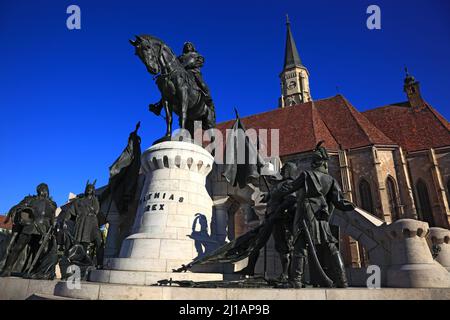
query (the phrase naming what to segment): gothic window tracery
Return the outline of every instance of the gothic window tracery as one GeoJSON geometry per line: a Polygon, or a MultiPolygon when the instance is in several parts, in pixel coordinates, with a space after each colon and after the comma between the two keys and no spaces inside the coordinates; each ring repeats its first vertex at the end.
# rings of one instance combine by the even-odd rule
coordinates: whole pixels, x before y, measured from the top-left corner
{"type": "Polygon", "coordinates": [[[389,208],[392,219],[394,221],[400,218],[400,214],[399,209],[397,192],[396,183],[393,177],[389,176],[388,177],[386,181],[387,190],[389,202],[389,208]]]}
{"type": "Polygon", "coordinates": [[[435,224],[431,205],[427,186],[425,182],[420,178],[416,184],[417,202],[417,207],[419,218],[424,221],[428,223],[430,227],[436,226],[435,224]]]}
{"type": "Polygon", "coordinates": [[[359,183],[359,187],[360,205],[362,209],[372,214],[375,214],[373,204],[372,194],[370,185],[368,181],[363,178],[364,179],[361,179],[359,183]]]}

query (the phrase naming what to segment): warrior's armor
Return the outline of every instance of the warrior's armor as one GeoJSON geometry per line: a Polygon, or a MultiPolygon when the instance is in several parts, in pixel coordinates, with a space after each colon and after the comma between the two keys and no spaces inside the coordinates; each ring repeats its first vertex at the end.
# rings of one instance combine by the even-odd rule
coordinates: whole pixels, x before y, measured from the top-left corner
{"type": "Polygon", "coordinates": [[[314,152],[311,167],[312,170],[303,171],[298,178],[270,194],[270,198],[275,197],[275,198],[297,192],[297,208],[293,224],[294,240],[294,251],[291,269],[291,282],[294,287],[301,287],[304,268],[307,258],[307,243],[301,221],[305,220],[314,245],[318,251],[330,260],[333,273],[334,282],[337,287],[347,287],[347,282],[345,270],[342,258],[336,245],[338,241],[333,235],[330,228],[329,219],[335,207],[343,211],[349,211],[353,210],[355,206],[344,198],[338,183],[332,176],[328,174],[328,163],[329,157],[325,148],[321,147],[319,143],[314,152]]]}
{"type": "Polygon", "coordinates": [[[103,258],[103,249],[102,247],[103,243],[98,221],[98,217],[100,210],[99,202],[95,194],[95,185],[87,183],[84,195],[81,196],[75,199],[67,209],[65,213],[64,220],[70,220],[75,221],[74,234],[74,238],[75,242],[83,246],[84,249],[87,253],[91,244],[95,244],[95,250],[97,257],[97,265],[101,265],[103,258]]]}
{"type": "MultiPolygon", "coordinates": [[[[295,193],[287,195],[280,199],[273,198],[267,203],[267,208],[269,215],[273,214],[278,216],[274,224],[272,234],[273,235],[275,248],[279,255],[282,268],[282,272],[279,279],[282,282],[287,281],[289,276],[289,270],[291,259],[291,252],[293,239],[292,226],[296,209],[296,200],[295,193]]],[[[282,180],[272,188],[272,192],[282,187],[286,184],[293,182],[296,177],[297,166],[291,162],[287,162],[281,169],[282,180]]]]}
{"type": "Polygon", "coordinates": [[[194,76],[196,83],[205,96],[205,102],[208,107],[214,109],[214,105],[210,93],[210,91],[203,79],[202,74],[200,69],[203,67],[205,61],[204,57],[197,52],[194,46],[191,42],[185,42],[183,49],[183,53],[178,59],[185,69],[191,73],[194,76]]]}
{"type": "MultiPolygon", "coordinates": [[[[292,229],[293,220],[295,215],[296,201],[296,197],[295,192],[288,194],[280,194],[280,197],[272,196],[267,204],[267,219],[265,222],[265,231],[261,233],[261,238],[260,245],[264,245],[269,239],[271,234],[274,239],[275,249],[279,254],[282,267],[282,272],[279,279],[282,283],[288,280],[293,238],[292,229]]],[[[296,176],[297,166],[291,162],[287,162],[281,169],[281,180],[275,182],[271,188],[271,193],[278,194],[277,190],[285,190],[286,186],[293,182],[296,176]]],[[[254,276],[255,268],[259,255],[259,249],[254,249],[249,256],[247,267],[236,273],[243,275],[247,275],[254,276]]]]}
{"type": "Polygon", "coordinates": [[[53,225],[55,219],[56,203],[49,198],[49,190],[47,185],[43,183],[37,186],[38,195],[25,197],[20,203],[12,208],[8,213],[8,217],[12,219],[14,223],[14,232],[18,234],[17,239],[13,244],[6,260],[2,275],[9,276],[19,256],[26,246],[30,246],[31,256],[35,255],[39,248],[41,239],[46,235],[49,230],[53,225]]]}

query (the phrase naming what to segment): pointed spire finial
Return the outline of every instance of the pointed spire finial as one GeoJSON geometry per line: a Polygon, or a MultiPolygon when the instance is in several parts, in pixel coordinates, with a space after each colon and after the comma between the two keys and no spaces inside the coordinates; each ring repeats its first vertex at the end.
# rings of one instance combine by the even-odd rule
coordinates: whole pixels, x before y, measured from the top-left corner
{"type": "Polygon", "coordinates": [[[411,83],[415,82],[415,78],[410,74],[407,66],[406,65],[404,69],[405,71],[405,78],[404,80],[405,84],[407,83],[411,83]]]}
{"type": "Polygon", "coordinates": [[[236,107],[234,107],[234,108],[236,119],[239,119],[240,118],[239,115],[238,111],[236,107]]]}
{"type": "Polygon", "coordinates": [[[286,41],[285,52],[284,69],[290,68],[298,66],[302,66],[302,63],[297,50],[294,38],[291,31],[290,24],[289,16],[286,13],[286,41]]]}

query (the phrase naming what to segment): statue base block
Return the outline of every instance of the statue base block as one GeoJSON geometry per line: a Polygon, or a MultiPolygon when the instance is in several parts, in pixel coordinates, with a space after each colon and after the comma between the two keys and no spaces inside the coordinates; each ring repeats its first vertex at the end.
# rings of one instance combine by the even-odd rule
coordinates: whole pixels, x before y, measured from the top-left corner
{"type": "Polygon", "coordinates": [[[123,241],[119,257],[106,260],[104,264],[106,270],[96,271],[91,275],[90,281],[129,284],[151,285],[162,279],[204,281],[223,280],[223,270],[218,270],[219,273],[212,273],[213,268],[209,266],[196,268],[188,273],[173,273],[172,270],[180,268],[183,264],[187,264],[196,258],[217,248],[219,243],[211,233],[212,207],[213,203],[205,187],[207,176],[212,169],[214,159],[212,155],[200,146],[190,142],[178,141],[163,141],[152,146],[142,154],[141,169],[145,175],[145,180],[131,235],[123,241]]]}
{"type": "Polygon", "coordinates": [[[44,300],[80,299],[87,300],[251,300],[363,300],[450,300],[450,289],[427,288],[419,289],[409,289],[385,288],[377,289],[357,288],[337,289],[317,288],[295,289],[281,289],[229,288],[182,288],[174,286],[150,286],[114,284],[89,282],[82,282],[78,289],[70,289],[67,282],[61,281],[33,280],[17,278],[0,278],[0,300],[44,300]]]}

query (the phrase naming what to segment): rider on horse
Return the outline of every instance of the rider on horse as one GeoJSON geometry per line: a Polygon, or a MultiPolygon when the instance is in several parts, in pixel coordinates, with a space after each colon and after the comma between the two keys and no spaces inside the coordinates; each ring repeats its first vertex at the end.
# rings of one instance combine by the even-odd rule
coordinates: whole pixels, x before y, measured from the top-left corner
{"type": "Polygon", "coordinates": [[[185,69],[191,73],[200,89],[203,93],[205,97],[205,103],[210,109],[214,110],[214,106],[213,101],[211,97],[209,88],[204,81],[200,70],[203,66],[205,60],[204,57],[197,52],[192,42],[185,42],[183,49],[183,54],[178,57],[179,60],[185,69]]]}
{"type": "Polygon", "coordinates": [[[149,35],[136,36],[136,40],[130,40],[130,42],[135,48],[135,53],[145,65],[149,73],[153,75],[161,95],[161,100],[155,104],[149,104],[150,111],[159,115],[163,107],[166,113],[166,133],[163,139],[170,138],[172,133],[172,113],[178,114],[180,128],[188,131],[192,135],[194,131],[196,122],[200,122],[203,130],[208,130],[215,127],[216,123],[214,106],[207,87],[204,83],[199,69],[202,67],[204,60],[195,50],[192,44],[186,44],[184,52],[181,57],[177,57],[169,47],[164,42],[159,39],[149,35]]]}

